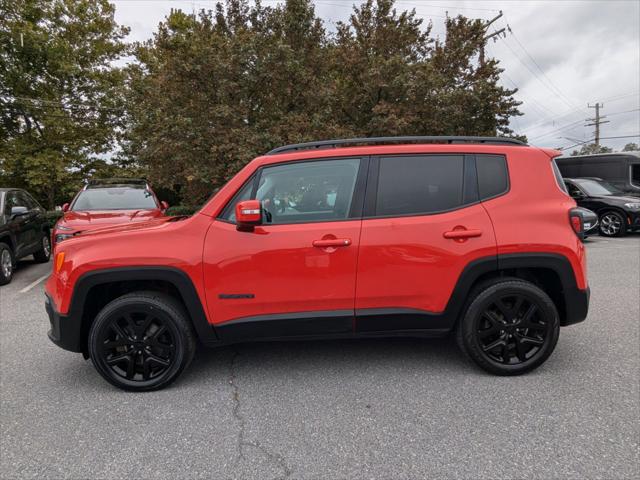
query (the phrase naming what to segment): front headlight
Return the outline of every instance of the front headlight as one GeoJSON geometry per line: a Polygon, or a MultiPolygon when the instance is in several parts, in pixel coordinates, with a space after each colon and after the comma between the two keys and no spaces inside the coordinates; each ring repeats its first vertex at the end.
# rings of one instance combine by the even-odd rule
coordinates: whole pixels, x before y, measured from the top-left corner
{"type": "Polygon", "coordinates": [[[632,210],[640,210],[640,203],[636,202],[632,202],[634,203],[625,203],[625,207],[632,210]]]}
{"type": "Polygon", "coordinates": [[[55,242],[58,243],[70,238],[71,238],[75,235],[71,234],[56,234],[55,238],[55,242]]]}

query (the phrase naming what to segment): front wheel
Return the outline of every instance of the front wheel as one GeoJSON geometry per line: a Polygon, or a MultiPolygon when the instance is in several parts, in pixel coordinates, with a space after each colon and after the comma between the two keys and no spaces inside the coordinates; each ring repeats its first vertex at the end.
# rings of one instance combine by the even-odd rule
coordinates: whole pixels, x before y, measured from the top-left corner
{"type": "Polygon", "coordinates": [[[0,242],[0,285],[4,285],[10,283],[12,279],[14,270],[14,259],[13,254],[11,248],[7,244],[0,242]]]}
{"type": "Polygon", "coordinates": [[[89,355],[97,371],[110,383],[125,390],[136,391],[147,391],[161,389],[173,382],[190,363],[195,353],[196,343],[191,324],[181,304],[168,295],[156,292],[135,292],[118,298],[108,304],[100,311],[92,325],[89,333],[88,344],[89,355]]]}
{"type": "Polygon", "coordinates": [[[491,282],[478,290],[458,325],[457,338],[460,347],[475,363],[488,372],[499,375],[518,375],[537,368],[551,355],[557,343],[559,335],[559,318],[557,310],[553,302],[545,292],[532,283],[515,279],[508,279],[491,282]]]}
{"type": "Polygon", "coordinates": [[[37,263],[45,263],[49,261],[51,253],[51,246],[49,234],[45,233],[41,240],[39,250],[33,254],[34,258],[37,263]]]}

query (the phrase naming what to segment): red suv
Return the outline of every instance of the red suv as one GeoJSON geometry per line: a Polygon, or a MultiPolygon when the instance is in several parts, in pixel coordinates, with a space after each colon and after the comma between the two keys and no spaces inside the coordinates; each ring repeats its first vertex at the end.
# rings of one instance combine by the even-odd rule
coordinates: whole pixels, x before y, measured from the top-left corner
{"type": "Polygon", "coordinates": [[[553,158],[560,152],[531,147],[512,139],[477,137],[395,137],[314,142],[278,148],[250,162],[191,218],[165,218],[83,234],[56,246],[54,270],[46,285],[46,306],[51,322],[50,339],[61,347],[90,357],[99,373],[110,383],[128,390],[154,390],[170,384],[193,359],[197,339],[209,347],[246,341],[397,336],[435,337],[455,332],[461,349],[486,371],[501,375],[521,374],[542,364],[555,349],[560,327],[582,321],[587,315],[589,297],[581,212],[566,191],[553,158]]]}
{"type": "Polygon", "coordinates": [[[163,216],[169,205],[165,202],[160,202],[146,180],[142,179],[93,179],[75,197],[70,204],[63,204],[63,217],[55,224],[52,235],[52,240],[54,244],[72,237],[81,232],[118,224],[144,221],[154,218],[163,216]]]}

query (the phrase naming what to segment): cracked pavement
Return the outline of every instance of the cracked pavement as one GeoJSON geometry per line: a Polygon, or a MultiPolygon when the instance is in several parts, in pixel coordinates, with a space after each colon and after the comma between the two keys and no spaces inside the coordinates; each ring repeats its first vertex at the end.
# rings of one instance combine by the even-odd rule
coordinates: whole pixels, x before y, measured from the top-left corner
{"type": "Polygon", "coordinates": [[[248,344],[211,350],[200,349],[192,365],[177,382],[164,391],[141,394],[124,393],[107,384],[80,355],[65,352],[49,342],[41,284],[24,293],[19,292],[51,267],[23,261],[11,285],[0,287],[0,478],[225,478],[258,479],[365,478],[640,478],[640,272],[640,235],[619,239],[592,238],[588,242],[592,302],[589,317],[584,323],[562,329],[558,346],[548,362],[532,374],[513,378],[493,377],[482,372],[461,357],[452,341],[408,339],[248,344]]]}

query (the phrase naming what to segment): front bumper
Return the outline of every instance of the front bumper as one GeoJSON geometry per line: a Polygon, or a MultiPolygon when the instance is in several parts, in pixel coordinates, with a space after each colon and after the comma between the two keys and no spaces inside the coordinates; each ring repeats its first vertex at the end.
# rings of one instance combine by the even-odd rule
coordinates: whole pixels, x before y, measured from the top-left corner
{"type": "Polygon", "coordinates": [[[588,287],[584,290],[577,288],[572,288],[565,292],[565,318],[561,320],[561,325],[564,326],[570,325],[584,321],[587,316],[588,312],[590,296],[590,288],[588,287]]]}
{"type": "Polygon", "coordinates": [[[73,318],[69,316],[62,315],[58,312],[49,296],[45,294],[45,308],[50,320],[51,327],[48,332],[48,336],[53,343],[66,350],[79,353],[84,351],[82,339],[81,323],[78,318],[73,318]]]}

